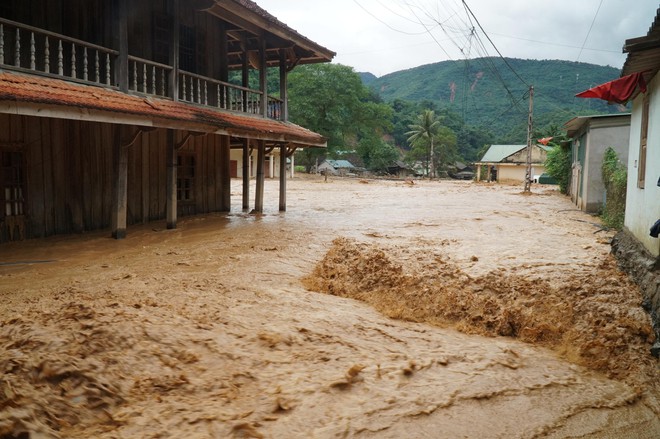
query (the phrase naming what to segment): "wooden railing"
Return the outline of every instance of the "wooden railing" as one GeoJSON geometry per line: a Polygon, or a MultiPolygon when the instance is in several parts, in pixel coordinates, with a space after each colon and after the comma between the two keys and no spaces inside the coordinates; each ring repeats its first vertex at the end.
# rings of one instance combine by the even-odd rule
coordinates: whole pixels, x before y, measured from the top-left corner
{"type": "MultiPolygon", "coordinates": [[[[188,72],[179,71],[179,100],[183,101],[217,108],[252,114],[261,115],[262,111],[261,105],[263,93],[259,91],[237,85],[188,72]]],[[[276,97],[267,96],[268,102],[266,116],[273,119],[281,120],[282,112],[282,101],[276,97]]]]}
{"type": "MultiPolygon", "coordinates": [[[[119,55],[117,51],[51,32],[0,18],[0,67],[44,76],[55,77],[116,89],[119,82],[115,75],[119,55]]],[[[178,80],[178,100],[191,103],[244,113],[259,115],[278,120],[282,119],[283,101],[275,97],[266,96],[267,102],[265,115],[261,105],[264,96],[263,92],[184,71],[179,72],[178,78],[173,77],[173,67],[132,56],[128,56],[128,88],[130,92],[172,99],[170,81],[178,80]]]]}
{"type": "Polygon", "coordinates": [[[8,20],[0,19],[0,66],[42,74],[48,76],[56,76],[78,81],[113,87],[116,83],[114,76],[114,68],[118,52],[113,50],[61,35],[8,20]]]}
{"type": "Polygon", "coordinates": [[[169,85],[173,68],[170,66],[146,60],[131,56],[129,56],[129,91],[162,97],[167,97],[171,98],[169,91],[169,85]]]}

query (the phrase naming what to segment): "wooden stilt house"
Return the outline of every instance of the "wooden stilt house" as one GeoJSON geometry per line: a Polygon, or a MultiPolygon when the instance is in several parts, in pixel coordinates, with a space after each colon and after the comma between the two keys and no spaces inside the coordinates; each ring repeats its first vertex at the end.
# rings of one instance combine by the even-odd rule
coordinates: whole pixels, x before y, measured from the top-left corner
{"type": "Polygon", "coordinates": [[[168,227],[175,228],[178,216],[230,210],[230,179],[232,175],[243,175],[243,209],[249,207],[250,156],[256,150],[256,178],[255,211],[263,210],[264,161],[268,152],[279,152],[280,210],[286,210],[286,163],[296,147],[325,147],[323,136],[288,122],[286,74],[298,64],[330,61],[335,54],[301,35],[249,0],[2,0],[0,8],[0,242],[110,228],[114,237],[123,238],[128,225],[166,219],[168,227]],[[243,172],[232,169],[232,148],[241,152],[243,172]]]}

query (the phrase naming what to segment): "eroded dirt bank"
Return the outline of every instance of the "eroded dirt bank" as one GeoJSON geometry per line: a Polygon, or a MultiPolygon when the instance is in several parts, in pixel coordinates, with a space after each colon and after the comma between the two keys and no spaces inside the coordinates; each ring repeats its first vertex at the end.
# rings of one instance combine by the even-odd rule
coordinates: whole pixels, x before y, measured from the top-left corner
{"type": "Polygon", "coordinates": [[[648,316],[639,309],[639,291],[613,268],[605,234],[555,192],[537,188],[533,196],[521,196],[519,188],[476,185],[462,182],[416,183],[295,179],[289,182],[289,212],[277,214],[277,182],[267,182],[266,214],[258,218],[238,213],[183,220],[176,231],[164,231],[162,223],[130,228],[128,240],[117,242],[98,234],[0,246],[0,346],[0,437],[44,438],[269,438],[532,437],[655,438],[660,432],[657,380],[658,364],[647,352],[652,340],[648,316]],[[301,279],[314,288],[370,301],[381,312],[404,320],[392,320],[362,302],[306,290],[301,279]]]}

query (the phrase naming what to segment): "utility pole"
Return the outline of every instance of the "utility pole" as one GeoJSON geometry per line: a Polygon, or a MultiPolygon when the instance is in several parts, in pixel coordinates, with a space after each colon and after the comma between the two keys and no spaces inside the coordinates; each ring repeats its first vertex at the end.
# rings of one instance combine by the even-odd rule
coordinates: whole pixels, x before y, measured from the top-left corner
{"type": "Polygon", "coordinates": [[[528,121],[527,144],[526,171],[525,183],[524,192],[527,193],[531,192],[532,174],[532,140],[533,118],[533,107],[534,87],[530,85],[529,92],[529,108],[528,121]]]}

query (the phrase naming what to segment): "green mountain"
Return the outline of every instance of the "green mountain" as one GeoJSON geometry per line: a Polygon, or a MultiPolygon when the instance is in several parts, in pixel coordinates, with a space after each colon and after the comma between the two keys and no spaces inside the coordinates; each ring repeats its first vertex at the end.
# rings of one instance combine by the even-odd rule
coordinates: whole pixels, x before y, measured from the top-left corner
{"type": "Polygon", "coordinates": [[[437,109],[447,109],[461,116],[469,126],[490,131],[495,137],[492,143],[525,143],[527,127],[529,102],[526,96],[530,85],[534,85],[534,129],[538,130],[552,123],[560,126],[577,115],[612,113],[628,111],[624,106],[610,105],[600,100],[575,98],[576,93],[619,77],[621,71],[612,67],[558,60],[528,60],[490,57],[469,60],[445,61],[396,72],[377,78],[370,74],[361,73],[364,83],[376,91],[387,102],[398,100],[418,102],[431,101],[437,109]]]}

